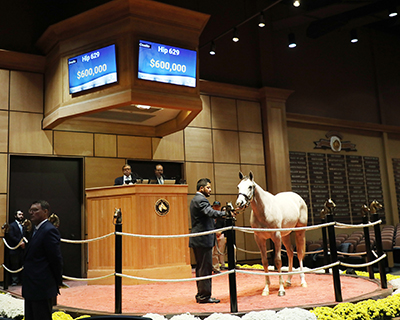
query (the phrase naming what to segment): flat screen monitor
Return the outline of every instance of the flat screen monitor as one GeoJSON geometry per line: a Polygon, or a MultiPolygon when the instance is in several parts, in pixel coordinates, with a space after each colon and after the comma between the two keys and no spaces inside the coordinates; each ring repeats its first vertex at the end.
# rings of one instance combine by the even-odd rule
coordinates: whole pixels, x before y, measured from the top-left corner
{"type": "Polygon", "coordinates": [[[76,56],[68,59],[69,79],[69,92],[72,94],[97,87],[117,82],[117,74],[116,51],[115,44],[76,56]]]}
{"type": "Polygon", "coordinates": [[[138,78],[140,79],[159,82],[192,87],[196,87],[196,70],[197,54],[195,50],[190,50],[168,45],[161,44],[143,40],[139,40],[138,72],[138,78]]]}

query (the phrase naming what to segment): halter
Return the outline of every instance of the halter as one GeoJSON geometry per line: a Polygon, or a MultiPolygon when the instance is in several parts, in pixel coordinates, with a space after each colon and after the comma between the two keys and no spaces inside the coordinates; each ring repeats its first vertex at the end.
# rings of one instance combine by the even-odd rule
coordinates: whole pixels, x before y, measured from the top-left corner
{"type": "Polygon", "coordinates": [[[252,200],[253,200],[254,197],[255,187],[254,181],[252,185],[253,187],[252,193],[250,197],[247,195],[243,193],[238,193],[238,196],[242,195],[245,199],[246,201],[246,205],[245,203],[244,208],[243,210],[247,208],[252,200]]]}

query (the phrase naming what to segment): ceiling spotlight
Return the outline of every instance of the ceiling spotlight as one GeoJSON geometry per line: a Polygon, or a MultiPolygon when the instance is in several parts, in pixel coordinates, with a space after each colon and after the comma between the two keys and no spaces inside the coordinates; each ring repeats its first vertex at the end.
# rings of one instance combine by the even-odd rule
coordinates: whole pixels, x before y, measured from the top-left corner
{"type": "Polygon", "coordinates": [[[259,21],[258,26],[261,28],[265,27],[266,24],[265,23],[264,15],[262,11],[259,16],[259,21]]]}
{"type": "Polygon", "coordinates": [[[390,4],[388,11],[389,9],[389,17],[396,17],[398,14],[396,6],[394,4],[390,4]]]}
{"type": "Polygon", "coordinates": [[[211,55],[215,55],[216,53],[216,46],[213,40],[211,43],[211,47],[209,53],[211,55]]]}
{"type": "Polygon", "coordinates": [[[294,8],[295,7],[299,7],[301,3],[300,4],[300,0],[294,0],[293,3],[294,8]]]}
{"type": "Polygon", "coordinates": [[[350,32],[350,39],[351,43],[356,43],[358,42],[358,38],[356,29],[352,29],[350,32]]]}
{"type": "Polygon", "coordinates": [[[297,45],[295,40],[295,36],[294,33],[290,33],[288,36],[288,47],[291,48],[295,48],[297,45]]]}
{"type": "Polygon", "coordinates": [[[232,41],[237,42],[239,41],[238,32],[236,26],[233,31],[233,36],[232,41]]]}

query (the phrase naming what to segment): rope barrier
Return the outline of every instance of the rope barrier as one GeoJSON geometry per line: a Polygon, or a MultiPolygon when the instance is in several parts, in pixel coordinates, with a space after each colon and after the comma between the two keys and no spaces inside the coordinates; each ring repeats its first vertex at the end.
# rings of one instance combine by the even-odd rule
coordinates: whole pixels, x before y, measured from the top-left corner
{"type": "Polygon", "coordinates": [[[308,226],[291,228],[269,228],[271,229],[265,228],[261,228],[241,227],[233,227],[234,231],[235,230],[241,231],[249,233],[258,232],[269,232],[286,231],[305,230],[307,230],[305,231],[318,229],[322,227],[326,227],[331,226],[336,224],[336,222],[329,222],[331,223],[326,223],[312,226],[308,226]]]}
{"type": "Polygon", "coordinates": [[[306,230],[306,231],[318,229],[322,227],[334,226],[341,228],[360,228],[364,226],[372,226],[382,222],[382,220],[379,220],[373,223],[355,225],[350,225],[334,222],[326,223],[312,226],[308,226],[291,228],[262,228],[240,227],[234,226],[230,227],[226,227],[218,229],[196,233],[192,233],[176,235],[155,235],[135,234],[123,232],[113,232],[106,235],[91,239],[81,240],[75,240],[61,239],[62,242],[71,243],[86,243],[103,239],[112,235],[118,235],[134,237],[161,239],[166,238],[178,238],[197,237],[230,230],[235,230],[247,233],[262,232],[290,231],[302,230],[306,230]]]}
{"type": "Polygon", "coordinates": [[[337,221],[335,227],[338,228],[344,229],[347,228],[360,228],[373,226],[382,223],[382,221],[381,219],[374,222],[370,222],[367,224],[360,224],[354,225],[350,224],[346,224],[338,222],[337,221]]]}
{"type": "Polygon", "coordinates": [[[11,270],[8,268],[3,264],[1,266],[7,271],[10,273],[17,273],[21,272],[24,268],[25,267],[22,267],[17,270],[11,270]]]}
{"type": "Polygon", "coordinates": [[[115,273],[113,273],[103,276],[91,278],[77,278],[63,275],[62,277],[67,280],[82,281],[91,281],[104,279],[113,276],[115,276],[115,273]]]}
{"type": "Polygon", "coordinates": [[[338,261],[327,265],[316,268],[299,271],[285,272],[275,272],[271,273],[267,272],[257,272],[241,270],[236,270],[236,273],[241,273],[255,275],[269,276],[270,275],[276,276],[285,275],[294,275],[304,273],[309,273],[318,271],[323,269],[327,269],[331,268],[340,264],[340,262],[338,261]]]}
{"type": "Polygon", "coordinates": [[[61,238],[61,242],[69,243],[73,244],[82,243],[87,243],[103,239],[115,234],[115,232],[113,232],[99,237],[90,239],[82,240],[70,240],[61,238]]]}
{"type": "MultiPolygon", "coordinates": [[[[251,254],[260,254],[260,251],[249,251],[244,249],[238,248],[237,249],[237,250],[243,252],[251,254]]],[[[269,253],[274,251],[272,248],[271,250],[267,250],[267,253],[269,253]]]]}
{"type": "Polygon", "coordinates": [[[369,266],[374,264],[380,261],[386,257],[387,255],[384,253],[383,255],[375,260],[368,263],[360,264],[349,264],[342,262],[340,262],[340,265],[342,265],[346,267],[356,268],[360,268],[369,266]]]}
{"type": "Polygon", "coordinates": [[[29,243],[28,242],[28,241],[24,236],[17,245],[18,246],[13,247],[9,246],[9,245],[6,240],[7,239],[3,238],[3,241],[6,247],[11,250],[15,250],[19,248],[23,242],[29,243]]]}
{"type": "Polygon", "coordinates": [[[178,279],[156,279],[140,277],[128,275],[117,273],[114,275],[121,277],[138,280],[148,281],[157,282],[180,282],[197,281],[209,279],[213,278],[230,274],[235,272],[235,268],[234,270],[224,271],[218,274],[211,275],[207,276],[190,278],[178,279]]]}

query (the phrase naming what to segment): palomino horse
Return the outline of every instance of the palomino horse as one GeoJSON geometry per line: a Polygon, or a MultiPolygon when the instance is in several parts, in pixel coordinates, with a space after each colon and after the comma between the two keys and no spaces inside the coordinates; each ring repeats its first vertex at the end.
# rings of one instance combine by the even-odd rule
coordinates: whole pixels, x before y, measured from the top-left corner
{"type": "MultiPolygon", "coordinates": [[[[239,171],[239,176],[241,181],[238,185],[238,197],[235,205],[240,209],[247,207],[250,203],[252,210],[250,220],[251,228],[259,228],[276,229],[302,227],[307,226],[307,207],[304,201],[298,194],[291,192],[284,192],[274,195],[264,190],[254,182],[254,176],[250,170],[249,177],[245,176],[239,171]]],[[[291,243],[290,236],[291,230],[287,231],[280,231],[272,232],[254,231],[255,240],[261,253],[263,267],[266,273],[268,273],[268,265],[266,240],[270,238],[274,242],[275,248],[275,265],[278,271],[281,272],[282,261],[281,258],[281,244],[283,243],[287,251],[289,266],[289,272],[292,272],[293,262],[293,249],[291,243]]],[[[303,259],[305,251],[305,230],[295,231],[295,237],[298,259],[300,263],[300,271],[302,271],[303,265],[303,259]]],[[[279,296],[285,295],[284,282],[281,274],[279,277],[279,296]]],[[[264,296],[269,295],[269,286],[270,282],[268,274],[266,277],[266,285],[262,293],[264,296]]],[[[301,287],[307,287],[306,283],[304,273],[300,273],[301,287]]],[[[291,276],[289,274],[286,282],[287,286],[291,285],[291,276]]]]}

